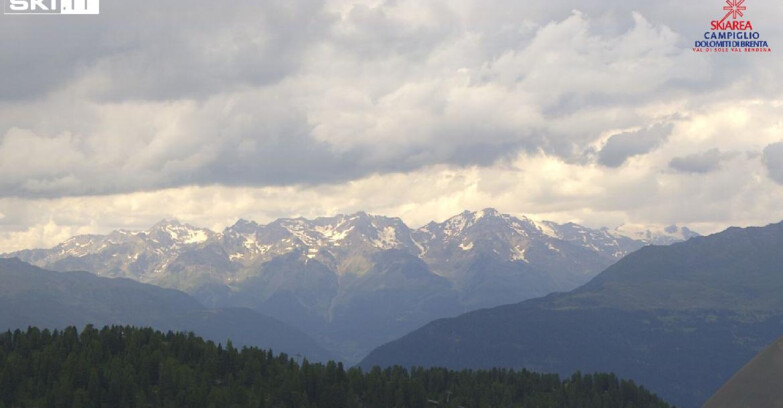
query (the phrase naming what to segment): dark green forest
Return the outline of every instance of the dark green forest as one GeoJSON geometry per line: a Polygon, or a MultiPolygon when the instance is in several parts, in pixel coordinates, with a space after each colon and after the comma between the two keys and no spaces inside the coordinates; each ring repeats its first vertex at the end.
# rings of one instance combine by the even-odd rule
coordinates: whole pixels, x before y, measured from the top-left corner
{"type": "Polygon", "coordinates": [[[399,367],[363,371],[357,368],[345,369],[341,363],[311,364],[305,359],[253,348],[236,349],[230,342],[224,346],[200,338],[191,333],[164,333],[150,329],[115,326],[98,329],[88,325],[80,334],[74,326],[61,331],[40,330],[36,328],[0,334],[0,408],[25,407],[77,408],[104,407],[263,407],[330,408],[359,407],[385,408],[398,407],[572,407],[576,408],[605,407],[669,407],[666,403],[631,381],[620,380],[611,374],[575,375],[562,381],[557,375],[508,370],[456,371],[435,368],[407,370],[399,367]]]}

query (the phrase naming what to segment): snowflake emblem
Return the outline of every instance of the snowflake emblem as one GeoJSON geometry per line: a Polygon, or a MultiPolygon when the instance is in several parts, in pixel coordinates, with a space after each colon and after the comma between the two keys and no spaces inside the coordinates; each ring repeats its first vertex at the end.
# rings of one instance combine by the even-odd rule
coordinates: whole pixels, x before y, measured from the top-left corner
{"type": "Polygon", "coordinates": [[[747,10],[747,6],[743,6],[744,0],[726,0],[727,5],[722,8],[728,12],[722,20],[723,22],[730,16],[735,20],[739,18],[744,16],[743,11],[747,10]]]}

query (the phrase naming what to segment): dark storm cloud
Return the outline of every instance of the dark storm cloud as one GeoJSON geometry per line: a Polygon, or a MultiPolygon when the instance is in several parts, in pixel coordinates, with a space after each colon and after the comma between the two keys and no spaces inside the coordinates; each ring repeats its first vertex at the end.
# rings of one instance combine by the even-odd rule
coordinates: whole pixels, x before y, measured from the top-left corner
{"type": "Polygon", "coordinates": [[[1,16],[0,33],[0,70],[0,100],[22,100],[40,97],[53,89],[66,83],[74,78],[79,67],[90,63],[107,51],[101,44],[100,37],[103,31],[97,26],[64,18],[55,19],[36,16],[34,20],[21,16],[1,16]]]}
{"type": "Polygon", "coordinates": [[[650,152],[665,142],[671,133],[674,125],[668,124],[659,124],[634,132],[628,132],[615,135],[610,137],[604,147],[598,154],[598,159],[600,163],[608,167],[619,167],[628,159],[633,156],[642,155],[650,152]]]}
{"type": "Polygon", "coordinates": [[[203,0],[170,0],[150,3],[103,1],[101,15],[85,17],[33,18],[18,16],[4,16],[0,34],[5,40],[0,43],[0,73],[4,79],[0,83],[0,99],[11,100],[39,97],[80,77],[101,83],[94,91],[96,98],[112,100],[197,98],[246,86],[273,83],[296,71],[303,52],[329,28],[329,20],[322,11],[323,0],[311,0],[244,2],[228,3],[203,0]]]}
{"type": "Polygon", "coordinates": [[[460,166],[479,165],[490,165],[500,157],[509,157],[521,148],[517,143],[508,143],[503,145],[483,144],[446,146],[440,149],[411,149],[380,157],[374,149],[364,146],[343,150],[335,150],[331,145],[313,138],[306,122],[290,121],[276,124],[275,129],[263,129],[257,132],[234,135],[206,134],[189,134],[198,140],[195,144],[184,140],[169,143],[170,149],[181,149],[150,160],[136,159],[142,152],[130,150],[128,160],[115,166],[98,163],[89,158],[91,153],[82,145],[67,137],[43,137],[15,131],[0,145],[6,156],[14,154],[20,158],[0,163],[0,196],[53,198],[64,196],[83,196],[125,193],[190,185],[265,186],[312,185],[343,182],[376,173],[403,172],[413,171],[433,162],[453,163],[460,166]],[[44,153],[55,159],[42,160],[34,156],[30,161],[25,158],[44,153]],[[7,170],[14,166],[18,171],[7,170]],[[136,165],[137,160],[146,162],[136,165]]]}
{"type": "Polygon", "coordinates": [[[723,153],[717,148],[704,152],[681,157],[675,157],[670,162],[669,167],[675,170],[686,173],[695,173],[706,174],[720,169],[724,161],[732,157],[732,154],[723,153]]]}

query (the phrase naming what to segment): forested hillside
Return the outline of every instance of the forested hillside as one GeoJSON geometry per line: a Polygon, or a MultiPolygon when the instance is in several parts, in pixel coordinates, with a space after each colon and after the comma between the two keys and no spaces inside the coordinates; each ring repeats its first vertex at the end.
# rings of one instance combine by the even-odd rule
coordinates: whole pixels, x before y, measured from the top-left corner
{"type": "Polygon", "coordinates": [[[436,368],[407,370],[397,367],[384,370],[376,368],[366,373],[357,368],[346,370],[340,363],[316,364],[254,348],[237,349],[229,343],[225,347],[202,339],[194,335],[117,326],[98,329],[88,326],[80,333],[73,326],[61,331],[31,329],[0,334],[0,408],[23,407],[274,407],[320,408],[369,407],[375,408],[443,406],[450,407],[615,407],[619,408],[668,407],[664,402],[632,382],[620,380],[611,374],[575,375],[562,381],[557,375],[505,370],[475,371],[451,371],[436,368]]]}
{"type": "Polygon", "coordinates": [[[99,277],[86,272],[59,273],[38,268],[15,259],[0,259],[0,332],[31,327],[61,329],[71,326],[80,327],[90,324],[100,327],[107,325],[128,325],[138,327],[149,327],[164,331],[194,332],[206,339],[221,342],[231,339],[239,346],[251,346],[307,356],[311,361],[327,362],[335,357],[304,333],[280,321],[246,308],[209,309],[183,292],[158,287],[129,280],[99,277]]]}

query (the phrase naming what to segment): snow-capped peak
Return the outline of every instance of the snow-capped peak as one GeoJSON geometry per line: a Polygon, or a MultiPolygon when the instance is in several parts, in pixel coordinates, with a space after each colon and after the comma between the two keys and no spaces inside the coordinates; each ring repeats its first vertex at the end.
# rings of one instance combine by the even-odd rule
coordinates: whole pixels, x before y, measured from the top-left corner
{"type": "Polygon", "coordinates": [[[477,221],[485,217],[497,217],[501,216],[500,212],[493,208],[487,208],[482,210],[481,210],[474,213],[473,214],[474,221],[477,221]]]}
{"type": "Polygon", "coordinates": [[[151,230],[162,229],[173,227],[177,227],[182,226],[182,224],[179,220],[175,219],[163,219],[157,223],[152,226],[151,230]]]}
{"type": "Polygon", "coordinates": [[[177,220],[164,220],[145,231],[116,231],[106,235],[76,236],[50,250],[36,253],[36,261],[42,265],[51,265],[64,259],[97,256],[111,271],[122,270],[130,276],[145,279],[165,273],[167,266],[183,253],[203,247],[209,250],[220,249],[213,256],[227,256],[227,261],[254,272],[258,265],[283,255],[301,253],[308,258],[334,266],[343,262],[364,266],[377,251],[398,250],[419,257],[428,264],[439,265],[438,273],[448,274],[451,268],[477,255],[499,257],[504,261],[534,263],[546,258],[552,261],[569,256],[583,256],[585,249],[605,258],[617,259],[646,244],[668,244],[698,235],[688,229],[675,226],[651,228],[626,225],[616,229],[592,229],[571,223],[563,224],[504,214],[492,208],[476,211],[466,211],[439,223],[433,222],[412,232],[401,219],[371,215],[364,212],[311,219],[280,219],[265,225],[241,219],[220,233],[182,223],[177,220]]]}
{"type": "Polygon", "coordinates": [[[181,223],[177,220],[163,220],[153,226],[151,230],[146,233],[151,239],[159,241],[163,238],[165,242],[160,243],[165,246],[168,240],[173,245],[192,245],[204,243],[217,234],[207,229],[199,228],[186,224],[181,223]]]}
{"type": "MultiPolygon", "coordinates": [[[[347,215],[338,215],[313,219],[299,218],[280,218],[264,226],[249,222],[240,222],[224,230],[224,235],[232,240],[242,239],[246,242],[252,241],[259,246],[267,246],[263,253],[267,256],[305,250],[311,258],[319,254],[345,253],[355,251],[364,253],[371,248],[382,250],[415,246],[410,236],[410,231],[401,219],[370,215],[363,211],[347,215]]],[[[237,253],[236,258],[247,257],[237,253]]]]}
{"type": "Polygon", "coordinates": [[[250,231],[254,231],[259,228],[259,224],[254,221],[247,220],[243,219],[239,219],[230,227],[226,228],[226,230],[235,230],[250,231]]]}
{"type": "Polygon", "coordinates": [[[478,211],[465,211],[458,215],[454,216],[439,224],[433,222],[420,229],[428,232],[437,229],[441,229],[443,233],[446,237],[456,237],[462,234],[467,230],[483,220],[493,219],[501,217],[501,214],[496,210],[492,208],[488,208],[478,211]]]}
{"type": "Polygon", "coordinates": [[[419,232],[424,232],[429,233],[432,237],[442,235],[443,239],[449,240],[458,238],[481,225],[485,225],[488,227],[481,227],[482,230],[493,230],[499,228],[506,230],[510,233],[524,236],[528,236],[535,233],[544,234],[543,230],[537,226],[537,224],[530,219],[524,216],[520,218],[515,217],[508,214],[502,214],[498,210],[491,208],[488,208],[474,212],[466,211],[439,224],[433,222],[419,229],[419,232]]]}
{"type": "Polygon", "coordinates": [[[691,238],[701,236],[697,232],[693,231],[686,227],[680,227],[676,225],[662,226],[645,226],[633,224],[624,224],[610,232],[616,235],[622,236],[641,241],[647,244],[658,245],[669,245],[673,243],[687,240],[691,238]]]}

